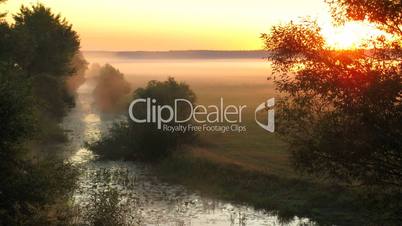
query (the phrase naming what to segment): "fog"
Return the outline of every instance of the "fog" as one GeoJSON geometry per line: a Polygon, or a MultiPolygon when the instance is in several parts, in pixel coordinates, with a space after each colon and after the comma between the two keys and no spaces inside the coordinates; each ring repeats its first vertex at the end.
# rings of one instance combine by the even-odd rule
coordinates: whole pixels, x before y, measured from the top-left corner
{"type": "Polygon", "coordinates": [[[189,84],[196,93],[199,101],[204,103],[213,102],[221,96],[230,101],[237,102],[241,101],[251,103],[256,103],[274,95],[274,89],[271,81],[266,80],[271,73],[270,64],[262,58],[202,59],[142,59],[118,56],[110,53],[102,53],[96,54],[92,52],[90,54],[84,53],[88,62],[102,65],[108,63],[123,73],[125,78],[131,85],[133,89],[144,86],[149,80],[165,80],[168,76],[173,77],[178,81],[183,81],[189,84]]]}
{"type": "Polygon", "coordinates": [[[130,82],[138,83],[138,79],[147,80],[165,78],[170,75],[180,80],[184,80],[190,83],[215,84],[218,82],[224,84],[254,84],[262,82],[266,79],[270,72],[270,67],[266,60],[262,58],[249,58],[243,59],[239,58],[215,59],[143,59],[124,57],[120,57],[109,54],[96,54],[93,53],[84,55],[89,62],[101,64],[109,63],[125,74],[130,82]]]}

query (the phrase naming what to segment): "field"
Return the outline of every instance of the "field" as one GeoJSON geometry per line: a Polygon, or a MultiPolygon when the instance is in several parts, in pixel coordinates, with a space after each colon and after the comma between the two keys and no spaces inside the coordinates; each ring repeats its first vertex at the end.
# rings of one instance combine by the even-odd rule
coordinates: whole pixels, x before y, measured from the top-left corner
{"type": "Polygon", "coordinates": [[[254,114],[255,107],[269,98],[275,96],[273,89],[270,85],[264,86],[259,86],[255,85],[251,86],[225,87],[194,89],[199,99],[199,103],[207,105],[215,103],[220,97],[224,98],[226,104],[240,105],[245,104],[247,105],[243,119],[242,125],[246,125],[247,131],[243,132],[228,132],[224,133],[214,132],[204,132],[201,136],[201,140],[206,142],[206,147],[195,148],[192,153],[198,157],[203,157],[215,162],[235,164],[249,170],[255,170],[265,173],[283,176],[295,176],[291,167],[286,143],[275,133],[271,133],[261,128],[255,123],[254,114]]]}

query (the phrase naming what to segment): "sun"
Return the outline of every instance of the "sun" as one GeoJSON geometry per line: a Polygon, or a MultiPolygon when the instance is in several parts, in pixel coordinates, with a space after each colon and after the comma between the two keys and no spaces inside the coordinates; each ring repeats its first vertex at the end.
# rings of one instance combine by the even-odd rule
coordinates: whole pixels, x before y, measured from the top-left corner
{"type": "Polygon", "coordinates": [[[375,28],[375,26],[371,24],[363,22],[348,22],[341,26],[333,26],[332,24],[328,24],[322,27],[322,34],[326,40],[327,44],[332,48],[337,49],[353,49],[362,48],[362,46],[367,40],[378,36],[384,33],[375,28]]]}

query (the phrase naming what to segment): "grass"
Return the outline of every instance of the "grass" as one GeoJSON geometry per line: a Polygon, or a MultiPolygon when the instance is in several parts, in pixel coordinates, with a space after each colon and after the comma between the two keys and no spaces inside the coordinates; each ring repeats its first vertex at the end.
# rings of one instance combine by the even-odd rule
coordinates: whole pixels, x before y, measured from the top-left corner
{"type": "Polygon", "coordinates": [[[264,173],[268,173],[280,176],[284,176],[291,177],[296,175],[292,168],[289,159],[289,155],[287,151],[287,145],[275,134],[269,133],[255,125],[253,120],[245,123],[247,127],[248,131],[244,133],[212,134],[214,133],[202,134],[200,138],[206,143],[205,147],[196,149],[201,151],[195,151],[194,153],[199,156],[204,156],[209,159],[218,163],[222,160],[226,162],[231,161],[236,163],[246,169],[257,170],[264,173]]]}
{"type": "Polygon", "coordinates": [[[198,97],[198,103],[206,105],[218,103],[220,97],[224,98],[225,104],[242,105],[247,105],[244,114],[242,125],[246,126],[247,131],[240,133],[235,132],[223,133],[213,133],[209,132],[201,133],[200,138],[203,144],[207,144],[202,148],[198,148],[194,153],[199,157],[203,157],[219,164],[221,162],[231,162],[241,166],[245,169],[254,170],[273,175],[291,177],[297,176],[293,170],[290,163],[286,144],[277,134],[268,132],[261,128],[255,123],[254,116],[254,110],[259,104],[276,95],[273,91],[272,85],[268,84],[265,86],[248,86],[222,87],[218,88],[214,87],[194,87],[198,97]]]}

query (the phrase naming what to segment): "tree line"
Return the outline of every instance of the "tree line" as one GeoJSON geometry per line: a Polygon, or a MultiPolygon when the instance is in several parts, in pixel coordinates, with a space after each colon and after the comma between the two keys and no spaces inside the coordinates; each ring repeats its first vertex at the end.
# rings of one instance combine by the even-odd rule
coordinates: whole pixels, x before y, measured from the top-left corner
{"type": "Polygon", "coordinates": [[[80,42],[78,34],[73,30],[72,25],[59,15],[55,14],[48,8],[41,4],[37,4],[29,7],[22,6],[17,14],[12,15],[12,22],[7,22],[5,18],[6,14],[2,12],[0,20],[0,153],[0,225],[48,225],[52,221],[62,221],[61,215],[49,217],[49,209],[56,210],[55,204],[72,191],[75,181],[76,171],[69,165],[62,161],[50,160],[40,160],[32,155],[33,150],[46,153],[48,144],[67,140],[59,124],[63,117],[74,104],[74,90],[82,81],[87,64],[80,52],[80,42]]]}

